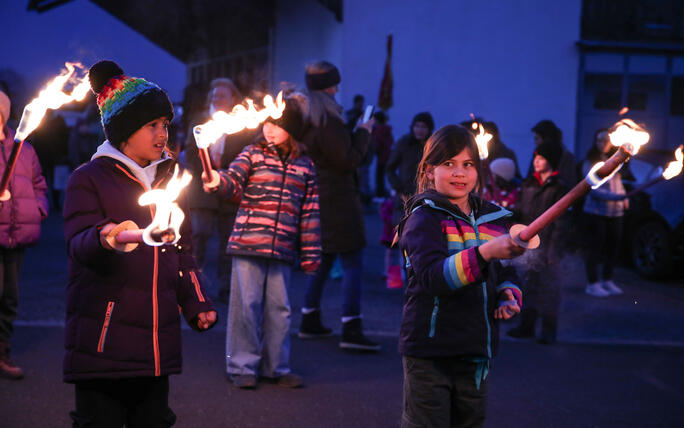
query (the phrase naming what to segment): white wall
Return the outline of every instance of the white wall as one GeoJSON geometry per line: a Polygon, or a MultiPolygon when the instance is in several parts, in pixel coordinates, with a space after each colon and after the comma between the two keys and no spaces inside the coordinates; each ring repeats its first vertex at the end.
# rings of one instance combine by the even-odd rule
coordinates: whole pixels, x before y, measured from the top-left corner
{"type": "Polygon", "coordinates": [[[281,1],[278,6],[274,81],[282,80],[281,76],[302,75],[303,65],[294,74],[293,69],[304,58],[326,58],[339,65],[343,82],[339,99],[348,108],[355,93],[362,93],[369,102],[376,102],[384,67],[386,34],[394,33],[394,51],[392,65],[394,80],[394,107],[388,112],[397,137],[406,132],[414,113],[425,110],[432,112],[438,126],[463,121],[472,113],[494,121],[499,125],[503,141],[517,152],[524,173],[531,156],[532,144],[531,127],[540,119],[551,119],[563,130],[567,147],[573,150],[576,114],[577,80],[579,54],[575,42],[579,40],[581,0],[570,0],[563,2],[486,0],[475,2],[460,0],[435,0],[420,2],[409,0],[344,0],[344,25],[323,26],[335,21],[331,12],[323,10],[327,18],[314,21],[307,34],[306,15],[320,15],[322,7],[312,0],[281,1]],[[293,18],[302,25],[287,25],[282,22],[293,18]]]}
{"type": "Polygon", "coordinates": [[[167,91],[172,101],[181,101],[185,84],[185,68],[184,64],[103,10],[86,0],[77,0],[40,14],[26,9],[28,1],[2,1],[3,30],[4,38],[0,68],[5,73],[14,72],[24,80],[30,99],[51,78],[60,72],[66,61],[79,61],[88,67],[102,58],[116,61],[128,75],[145,78],[156,83],[167,91]]]}

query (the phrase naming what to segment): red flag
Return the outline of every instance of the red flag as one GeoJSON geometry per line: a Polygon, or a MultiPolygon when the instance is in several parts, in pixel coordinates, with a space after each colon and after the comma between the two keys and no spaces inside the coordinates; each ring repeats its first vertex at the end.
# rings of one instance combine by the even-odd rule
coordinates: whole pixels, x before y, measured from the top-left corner
{"type": "Polygon", "coordinates": [[[379,96],[377,104],[381,109],[386,110],[393,106],[393,98],[392,94],[393,90],[393,80],[391,68],[392,42],[392,36],[391,34],[387,36],[387,56],[384,70],[384,74],[381,82],[379,96]]]}

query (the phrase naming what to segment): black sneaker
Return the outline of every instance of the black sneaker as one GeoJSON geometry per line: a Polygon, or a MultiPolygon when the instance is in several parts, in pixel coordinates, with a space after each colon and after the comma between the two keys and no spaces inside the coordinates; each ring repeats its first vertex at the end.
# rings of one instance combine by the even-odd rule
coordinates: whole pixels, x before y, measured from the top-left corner
{"type": "Polygon", "coordinates": [[[517,327],[510,330],[506,333],[507,336],[518,339],[529,339],[534,337],[535,336],[533,331],[530,331],[517,327]]]}
{"type": "Polygon", "coordinates": [[[256,388],[257,380],[255,375],[230,375],[231,380],[236,387],[242,389],[252,389],[256,388]]]}
{"type": "Polygon", "coordinates": [[[299,331],[298,333],[298,337],[304,339],[313,339],[325,337],[332,335],[332,329],[323,326],[321,320],[321,312],[319,309],[309,313],[303,313],[299,331]]]}
{"type": "Polygon", "coordinates": [[[293,373],[288,373],[277,378],[277,385],[287,388],[298,388],[303,386],[304,382],[302,377],[293,373]]]}
{"type": "Polygon", "coordinates": [[[382,347],[378,344],[368,339],[363,333],[362,323],[361,318],[357,318],[343,323],[342,338],[339,344],[340,348],[353,350],[374,351],[379,351],[382,347]]]}

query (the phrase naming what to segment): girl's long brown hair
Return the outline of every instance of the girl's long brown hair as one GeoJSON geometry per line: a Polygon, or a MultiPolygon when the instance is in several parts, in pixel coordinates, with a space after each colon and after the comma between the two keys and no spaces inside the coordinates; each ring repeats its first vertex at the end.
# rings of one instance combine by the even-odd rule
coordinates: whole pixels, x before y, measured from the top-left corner
{"type": "Polygon", "coordinates": [[[475,165],[478,176],[475,190],[480,195],[484,185],[482,169],[482,163],[479,157],[479,152],[473,134],[467,129],[458,125],[447,125],[440,128],[429,137],[426,143],[423,151],[423,155],[418,167],[416,179],[417,185],[417,193],[421,193],[429,189],[434,189],[434,182],[428,178],[427,173],[429,168],[438,166],[455,156],[465,149],[468,149],[475,165]]]}

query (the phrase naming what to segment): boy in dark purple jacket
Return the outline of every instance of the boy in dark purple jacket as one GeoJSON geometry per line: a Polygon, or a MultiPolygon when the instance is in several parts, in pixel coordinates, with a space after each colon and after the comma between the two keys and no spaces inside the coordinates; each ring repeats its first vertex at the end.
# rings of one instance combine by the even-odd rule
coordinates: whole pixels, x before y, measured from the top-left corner
{"type": "Polygon", "coordinates": [[[129,252],[117,252],[103,239],[117,223],[130,220],[143,227],[151,222],[153,209],[138,204],[138,197],[147,190],[167,185],[174,162],[164,151],[168,136],[167,126],[174,113],[165,91],[145,79],[126,77],[116,63],[102,61],[91,68],[89,78],[97,99],[107,140],[98,149],[89,163],[74,171],[68,182],[64,210],[64,224],[69,260],[65,338],[64,381],[75,384],[76,410],[71,415],[75,427],[86,426],[172,426],[176,417],[168,406],[168,375],[181,372],[180,311],[193,328],[201,331],[210,328],[216,322],[216,312],[199,282],[200,276],[191,253],[189,221],[185,221],[180,231],[181,239],[174,247],[155,247],[141,244],[129,252]]]}

